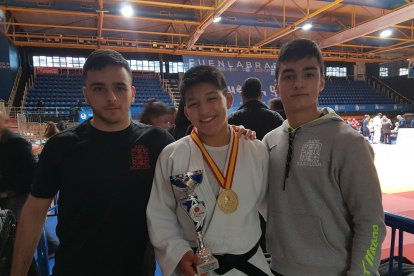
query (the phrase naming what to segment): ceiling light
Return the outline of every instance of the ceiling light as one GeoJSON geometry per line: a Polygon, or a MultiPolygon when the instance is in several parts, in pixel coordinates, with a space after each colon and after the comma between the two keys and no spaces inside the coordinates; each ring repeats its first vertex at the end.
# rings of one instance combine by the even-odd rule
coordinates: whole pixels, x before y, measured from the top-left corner
{"type": "Polygon", "coordinates": [[[306,24],[302,26],[303,31],[304,30],[308,30],[312,28],[312,24],[310,23],[306,23],[306,24]]]}
{"type": "Polygon", "coordinates": [[[126,5],[122,7],[121,10],[121,14],[126,17],[131,17],[133,14],[133,9],[130,5],[126,5]]]}
{"type": "Polygon", "coordinates": [[[214,17],[213,22],[213,23],[217,23],[221,21],[222,18],[219,16],[218,17],[214,17]]]}
{"type": "Polygon", "coordinates": [[[380,33],[380,37],[385,38],[391,36],[392,32],[392,30],[388,29],[386,30],[385,30],[380,33]]]}

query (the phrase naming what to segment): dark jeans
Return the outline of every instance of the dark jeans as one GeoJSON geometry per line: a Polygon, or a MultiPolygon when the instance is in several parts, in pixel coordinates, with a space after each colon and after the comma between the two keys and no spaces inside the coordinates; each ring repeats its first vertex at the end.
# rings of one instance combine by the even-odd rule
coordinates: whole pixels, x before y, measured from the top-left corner
{"type": "Polygon", "coordinates": [[[28,196],[27,194],[23,195],[20,195],[8,198],[0,198],[0,207],[3,209],[8,209],[12,210],[17,220],[19,220],[20,214],[23,206],[28,196]]]}

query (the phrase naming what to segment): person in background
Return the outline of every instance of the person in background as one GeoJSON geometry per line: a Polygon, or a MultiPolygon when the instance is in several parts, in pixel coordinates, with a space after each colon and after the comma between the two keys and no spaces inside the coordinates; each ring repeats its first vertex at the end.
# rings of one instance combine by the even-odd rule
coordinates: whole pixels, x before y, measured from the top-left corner
{"type": "Polygon", "coordinates": [[[394,129],[391,130],[391,135],[397,136],[398,135],[399,127],[399,123],[397,122],[395,122],[395,126],[394,129]]]}
{"type": "Polygon", "coordinates": [[[381,134],[382,120],[381,122],[382,115],[383,114],[379,113],[373,118],[373,144],[379,144],[381,140],[381,134]]]}
{"type": "Polygon", "coordinates": [[[68,127],[69,123],[69,119],[70,118],[66,117],[65,118],[59,121],[56,126],[57,127],[59,131],[63,131],[64,130],[68,127]]]}
{"type": "Polygon", "coordinates": [[[243,103],[237,111],[229,115],[228,123],[234,125],[242,125],[247,128],[256,131],[257,139],[261,140],[265,134],[274,129],[282,124],[283,119],[277,112],[273,112],[265,105],[260,101],[263,96],[263,94],[260,80],[256,78],[248,78],[243,82],[241,95],[243,103]]]}
{"type": "Polygon", "coordinates": [[[405,128],[407,127],[405,118],[403,116],[399,115],[397,115],[397,119],[399,123],[399,127],[401,128],[405,128]]]}
{"type": "Polygon", "coordinates": [[[355,118],[352,118],[352,123],[351,127],[356,130],[358,130],[358,128],[360,124],[355,118]]]}
{"type": "Polygon", "coordinates": [[[48,139],[58,133],[59,133],[59,129],[57,127],[54,122],[49,121],[49,122],[46,123],[46,126],[44,136],[45,139],[48,139]]]}
{"type": "Polygon", "coordinates": [[[16,133],[11,131],[7,126],[7,115],[2,111],[0,111],[0,208],[5,209],[11,209],[15,215],[17,219],[19,219],[22,207],[29,193],[34,174],[36,162],[32,153],[32,145],[22,137],[16,133]]]}
{"type": "Polygon", "coordinates": [[[82,101],[78,99],[73,106],[71,106],[69,110],[72,122],[79,122],[79,111],[81,111],[82,107],[82,101]]]}
{"type": "MultiPolygon", "coordinates": [[[[276,111],[269,110],[267,106],[261,102],[263,95],[261,81],[257,78],[253,77],[246,79],[242,85],[241,92],[242,101],[243,103],[240,108],[229,116],[228,123],[235,125],[241,125],[255,131],[257,135],[257,139],[261,140],[268,132],[280,126],[284,120],[278,112],[276,111]]],[[[260,242],[261,247],[266,253],[266,244],[265,239],[266,225],[264,217],[260,217],[261,222],[262,236],[260,242]]]]}
{"type": "Polygon", "coordinates": [[[369,126],[370,117],[367,113],[365,116],[364,114],[364,118],[362,122],[362,135],[367,139],[365,140],[370,140],[369,137],[370,137],[370,133],[369,126]]]}
{"type": "Polygon", "coordinates": [[[391,137],[392,123],[390,119],[385,115],[384,114],[381,120],[382,120],[382,125],[381,130],[383,137],[383,143],[386,144],[391,144],[391,137]]]}
{"type": "Polygon", "coordinates": [[[43,112],[44,108],[44,101],[42,100],[38,100],[36,104],[36,111],[39,113],[43,112]]]}
{"type": "Polygon", "coordinates": [[[414,128],[414,117],[411,122],[411,128],[414,128]]]}
{"type": "Polygon", "coordinates": [[[277,91],[283,103],[287,117],[282,126],[268,133],[263,140],[270,154],[268,185],[268,196],[267,247],[271,256],[271,267],[275,275],[343,276],[379,275],[378,270],[381,254],[381,245],[385,236],[384,212],[381,201],[381,190],[375,166],[373,149],[363,137],[345,124],[341,117],[329,108],[318,109],[318,98],[325,85],[323,56],[316,42],[306,39],[295,39],[282,46],[276,66],[277,91]]]}
{"type": "Polygon", "coordinates": [[[283,105],[280,99],[281,98],[273,98],[268,101],[269,109],[273,111],[278,113],[284,120],[286,119],[286,115],[284,110],[283,105]]]}
{"type": "Polygon", "coordinates": [[[32,185],[31,192],[22,211],[20,223],[17,228],[17,233],[13,256],[12,276],[26,276],[28,268],[41,233],[47,211],[55,195],[59,192],[59,205],[57,233],[60,243],[56,251],[53,275],[72,276],[155,275],[155,259],[151,256],[146,219],[146,208],[151,189],[156,161],[161,150],[174,139],[167,132],[159,128],[131,122],[130,109],[135,97],[136,91],[132,83],[132,73],[127,61],[117,51],[100,49],[90,54],[83,67],[84,86],[83,91],[86,102],[91,106],[94,116],[75,127],[59,133],[48,140],[40,156],[35,178],[32,185]]]}
{"type": "Polygon", "coordinates": [[[170,126],[170,114],[171,114],[165,103],[158,101],[154,100],[146,103],[142,112],[140,116],[140,122],[144,124],[150,125],[154,125],[164,129],[168,129],[170,126]]]}
{"type": "Polygon", "coordinates": [[[174,126],[176,120],[177,114],[177,110],[174,106],[170,106],[169,108],[168,106],[169,116],[170,114],[169,122],[171,127],[174,126]]]}
{"type": "Polygon", "coordinates": [[[175,123],[169,130],[170,134],[174,137],[175,140],[178,140],[183,137],[191,133],[192,128],[193,128],[191,123],[185,115],[184,112],[184,102],[181,98],[180,101],[175,121],[175,123]]]}

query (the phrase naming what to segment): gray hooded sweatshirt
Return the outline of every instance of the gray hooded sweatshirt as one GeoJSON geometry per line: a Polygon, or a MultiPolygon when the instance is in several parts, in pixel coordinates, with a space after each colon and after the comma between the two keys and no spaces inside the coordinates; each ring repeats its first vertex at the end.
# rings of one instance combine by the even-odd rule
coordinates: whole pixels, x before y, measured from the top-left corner
{"type": "Polygon", "coordinates": [[[330,108],[321,109],[323,116],[294,130],[289,126],[288,119],[278,128],[267,134],[263,140],[270,152],[268,208],[267,241],[267,248],[272,257],[271,268],[281,274],[288,276],[296,276],[377,275],[381,252],[381,246],[386,232],[385,229],[381,190],[374,162],[373,150],[364,137],[350,127],[330,108]],[[288,157],[289,139],[292,148],[288,157]]]}

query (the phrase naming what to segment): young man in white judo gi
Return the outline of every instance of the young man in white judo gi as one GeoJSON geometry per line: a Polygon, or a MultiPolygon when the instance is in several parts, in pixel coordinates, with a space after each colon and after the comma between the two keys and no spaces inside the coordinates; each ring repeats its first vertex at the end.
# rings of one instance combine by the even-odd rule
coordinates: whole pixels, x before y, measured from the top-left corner
{"type": "Polygon", "coordinates": [[[218,69],[208,66],[197,66],[189,70],[184,74],[180,87],[181,96],[185,103],[185,114],[194,126],[193,133],[168,146],[163,150],[158,160],[151,194],[147,210],[147,215],[150,238],[155,250],[155,255],[164,275],[195,275],[197,271],[196,267],[204,262],[193,252],[198,246],[194,220],[202,215],[202,233],[204,242],[218,260],[219,268],[210,272],[210,275],[270,275],[270,269],[258,244],[261,233],[258,210],[262,207],[267,188],[268,150],[259,140],[238,139],[238,135],[227,122],[227,109],[231,107],[233,99],[231,94],[227,90],[227,86],[223,76],[218,69]],[[194,189],[198,202],[204,202],[203,206],[197,204],[186,210],[182,207],[176,188],[171,181],[171,177],[197,171],[202,173],[202,180],[194,189]]]}

